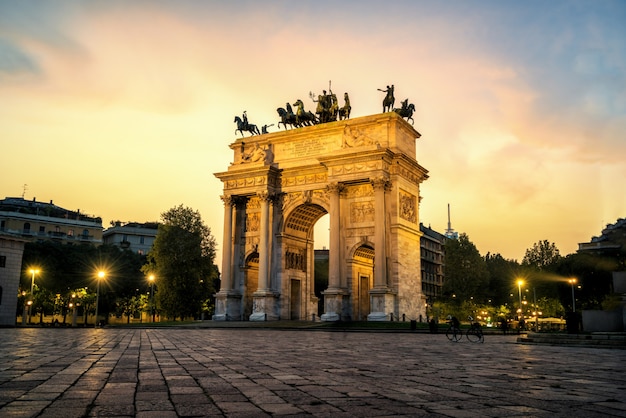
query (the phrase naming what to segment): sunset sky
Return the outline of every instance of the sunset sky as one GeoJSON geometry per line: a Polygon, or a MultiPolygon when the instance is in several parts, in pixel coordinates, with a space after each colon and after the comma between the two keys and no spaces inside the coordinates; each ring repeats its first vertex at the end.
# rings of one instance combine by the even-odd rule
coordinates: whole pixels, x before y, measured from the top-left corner
{"type": "MultiPolygon", "coordinates": [[[[423,136],[417,141],[417,160],[431,175],[421,188],[420,221],[443,233],[447,226],[447,204],[451,204],[453,229],[467,233],[481,253],[498,253],[521,262],[526,249],[543,239],[554,242],[565,256],[626,213],[626,4],[623,0],[555,1],[185,1],[56,1],[0,0],[0,198],[24,196],[101,217],[106,228],[112,220],[145,222],[158,220],[161,213],[180,204],[198,210],[222,247],[222,183],[212,174],[226,170],[233,157],[228,145],[236,140],[233,118],[246,110],[251,123],[261,125],[279,122],[275,108],[302,98],[308,110],[315,110],[309,94],[327,88],[330,79],[337,94],[350,93],[353,118],[382,112],[383,93],[376,90],[394,83],[397,103],[406,98],[416,106],[415,127],[423,136]]],[[[316,248],[328,245],[328,236],[317,233],[316,248]]]]}

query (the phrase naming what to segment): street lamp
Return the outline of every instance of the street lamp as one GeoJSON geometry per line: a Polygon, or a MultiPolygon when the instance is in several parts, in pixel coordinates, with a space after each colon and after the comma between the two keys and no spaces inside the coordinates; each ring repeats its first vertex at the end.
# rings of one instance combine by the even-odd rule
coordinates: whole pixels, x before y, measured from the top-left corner
{"type": "Polygon", "coordinates": [[[39,274],[40,270],[35,268],[32,268],[28,271],[30,272],[32,276],[30,294],[31,302],[29,305],[28,320],[29,324],[31,322],[32,308],[32,304],[34,301],[34,295],[33,297],[34,288],[35,274],[39,274]]]}
{"type": "Polygon", "coordinates": [[[521,287],[524,283],[524,281],[520,279],[517,280],[519,295],[519,300],[520,316],[520,320],[523,315],[522,304],[521,287]]]}
{"type": "Polygon", "coordinates": [[[101,278],[102,280],[105,276],[107,274],[103,271],[99,271],[97,275],[98,278],[97,283],[97,296],[96,300],[95,321],[95,327],[98,327],[98,314],[99,302],[100,284],[101,278]]]}
{"type": "Polygon", "coordinates": [[[155,318],[154,297],[154,284],[155,276],[151,274],[149,277],[151,293],[150,291],[150,302],[152,318],[152,322],[154,323],[155,322],[155,318]]]}
{"type": "Polygon", "coordinates": [[[572,304],[573,312],[576,312],[575,299],[574,286],[577,282],[577,280],[576,278],[572,278],[568,280],[568,284],[569,282],[571,286],[572,298],[572,304]]]}

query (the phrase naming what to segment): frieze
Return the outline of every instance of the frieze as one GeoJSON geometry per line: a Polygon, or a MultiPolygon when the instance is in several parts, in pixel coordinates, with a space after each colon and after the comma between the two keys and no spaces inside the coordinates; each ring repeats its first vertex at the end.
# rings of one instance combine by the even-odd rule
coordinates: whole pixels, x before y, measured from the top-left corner
{"type": "Polygon", "coordinates": [[[369,185],[359,185],[355,186],[351,186],[347,188],[346,193],[346,198],[351,198],[370,197],[374,195],[373,188],[369,185]]]}
{"type": "Polygon", "coordinates": [[[413,183],[418,185],[424,180],[424,176],[420,173],[419,175],[413,171],[401,165],[393,165],[390,170],[390,173],[394,175],[399,175],[399,176],[408,180],[413,183]]]}
{"type": "Polygon", "coordinates": [[[362,162],[351,164],[347,164],[339,166],[335,166],[331,168],[331,173],[333,176],[337,175],[364,172],[370,171],[387,169],[388,164],[381,160],[376,161],[362,162]]]}
{"type": "Polygon", "coordinates": [[[257,186],[262,186],[267,185],[268,181],[267,182],[267,177],[263,176],[256,176],[254,177],[240,178],[236,179],[225,181],[226,189],[233,189],[246,187],[257,186]]]}
{"type": "Polygon", "coordinates": [[[416,196],[401,189],[399,191],[399,214],[400,218],[413,223],[417,223],[417,200],[416,196]]]}
{"type": "Polygon", "coordinates": [[[294,176],[284,177],[281,179],[281,183],[282,187],[311,184],[319,183],[323,183],[327,181],[326,173],[314,173],[316,174],[311,174],[294,176]]]}

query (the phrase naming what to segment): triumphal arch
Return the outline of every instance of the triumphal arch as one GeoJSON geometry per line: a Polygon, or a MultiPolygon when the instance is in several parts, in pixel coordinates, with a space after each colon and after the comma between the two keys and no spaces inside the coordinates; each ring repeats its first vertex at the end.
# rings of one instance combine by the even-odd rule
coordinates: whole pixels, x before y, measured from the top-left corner
{"type": "Polygon", "coordinates": [[[426,303],[421,288],[419,211],[420,185],[428,177],[427,172],[416,160],[416,141],[421,135],[394,111],[380,114],[242,138],[231,144],[235,157],[226,171],[214,174],[223,182],[224,221],[223,256],[220,291],[216,295],[215,320],[277,320],[320,319],[324,321],[347,320],[387,320],[405,315],[413,319],[425,314],[426,303]],[[329,260],[328,287],[323,291],[324,307],[318,318],[318,300],[314,291],[314,225],[324,214],[329,214],[329,260]]]}

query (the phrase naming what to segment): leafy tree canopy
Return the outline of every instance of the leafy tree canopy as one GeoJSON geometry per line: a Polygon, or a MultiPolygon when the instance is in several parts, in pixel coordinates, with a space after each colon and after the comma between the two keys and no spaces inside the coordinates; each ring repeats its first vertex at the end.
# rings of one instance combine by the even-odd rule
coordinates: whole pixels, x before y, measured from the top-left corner
{"type": "Polygon", "coordinates": [[[525,256],[522,261],[522,265],[531,267],[541,271],[546,271],[552,269],[561,258],[560,253],[555,244],[545,240],[534,243],[532,248],[526,250],[525,256]]]}
{"type": "Polygon", "coordinates": [[[475,245],[471,242],[467,234],[462,233],[458,240],[450,239],[446,240],[445,247],[445,279],[443,287],[444,294],[451,295],[455,295],[456,300],[482,300],[488,297],[486,289],[488,284],[489,276],[486,266],[485,261],[481,256],[475,245]]]}
{"type": "Polygon", "coordinates": [[[179,205],[160,215],[163,222],[159,227],[156,238],[148,257],[148,264],[143,267],[143,271],[147,274],[155,274],[158,291],[156,295],[158,304],[162,312],[170,318],[195,316],[199,314],[206,301],[214,291],[214,282],[217,276],[217,269],[214,263],[216,243],[208,227],[204,224],[198,211],[179,205]]]}

